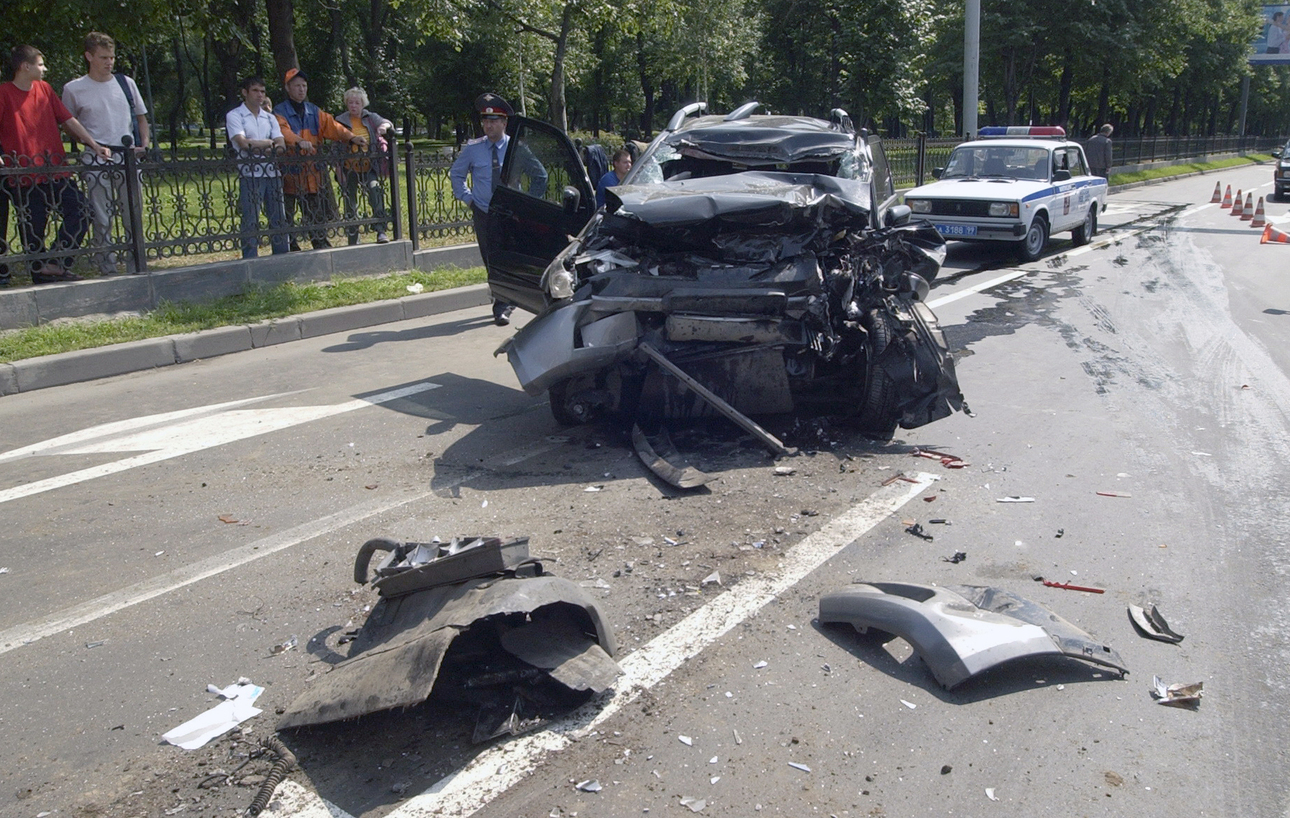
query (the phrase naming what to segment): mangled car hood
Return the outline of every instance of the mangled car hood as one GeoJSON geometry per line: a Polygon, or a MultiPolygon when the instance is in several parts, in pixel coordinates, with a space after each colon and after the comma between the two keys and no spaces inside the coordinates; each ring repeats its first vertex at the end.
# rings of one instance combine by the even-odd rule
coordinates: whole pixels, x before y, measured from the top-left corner
{"type": "Polygon", "coordinates": [[[705,224],[709,223],[750,226],[785,227],[797,221],[842,217],[865,222],[872,207],[869,185],[865,182],[818,174],[749,171],[744,173],[639,186],[626,185],[606,189],[607,201],[615,215],[656,227],[705,224]]]}
{"type": "Polygon", "coordinates": [[[840,130],[816,128],[818,121],[802,117],[759,117],[760,126],[748,126],[735,129],[729,128],[721,118],[713,118],[709,128],[699,122],[671,147],[680,150],[695,150],[714,156],[751,162],[755,161],[785,163],[815,158],[836,156],[855,147],[855,135],[840,130]]]}

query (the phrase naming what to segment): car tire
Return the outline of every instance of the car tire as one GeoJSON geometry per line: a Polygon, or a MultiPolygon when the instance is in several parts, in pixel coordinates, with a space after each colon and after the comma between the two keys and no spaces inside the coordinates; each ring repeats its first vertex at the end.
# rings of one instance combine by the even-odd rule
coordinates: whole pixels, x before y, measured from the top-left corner
{"type": "Polygon", "coordinates": [[[552,416],[561,426],[574,426],[583,425],[594,419],[597,414],[597,405],[583,397],[587,390],[594,387],[594,383],[591,379],[583,377],[562,379],[549,387],[548,395],[552,416]]]}
{"type": "Polygon", "coordinates": [[[1041,214],[1037,214],[1031,224],[1022,240],[1018,244],[1018,251],[1022,261],[1031,262],[1037,260],[1041,257],[1046,246],[1048,235],[1048,223],[1046,217],[1041,214]]]}
{"type": "Polygon", "coordinates": [[[863,323],[870,336],[870,352],[865,374],[865,386],[853,418],[853,426],[866,436],[879,441],[889,441],[894,435],[899,419],[897,387],[895,383],[883,368],[873,363],[894,340],[894,331],[890,317],[876,310],[871,310],[863,323]]]}
{"type": "Polygon", "coordinates": [[[1078,226],[1072,230],[1072,241],[1075,246],[1080,246],[1088,244],[1096,233],[1097,226],[1096,213],[1096,205],[1093,205],[1086,214],[1083,222],[1078,226]]]}

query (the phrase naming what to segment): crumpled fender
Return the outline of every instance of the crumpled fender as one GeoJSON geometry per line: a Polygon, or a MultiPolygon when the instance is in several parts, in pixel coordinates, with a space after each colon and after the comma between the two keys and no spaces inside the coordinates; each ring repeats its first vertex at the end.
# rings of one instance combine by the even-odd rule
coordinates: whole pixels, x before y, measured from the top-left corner
{"type": "Polygon", "coordinates": [[[498,351],[505,351],[525,393],[535,396],[543,394],[553,384],[578,374],[598,371],[628,357],[634,352],[639,335],[634,312],[617,313],[598,319],[587,311],[593,306],[591,300],[576,300],[554,306],[530,321],[498,351]]]}
{"type": "Polygon", "coordinates": [[[981,672],[1024,656],[1065,655],[1128,673],[1122,659],[1111,647],[1098,643],[1087,633],[1037,603],[995,587],[967,586],[941,587],[908,583],[881,583],[857,583],[819,599],[819,622],[850,624],[862,633],[872,628],[907,640],[943,687],[950,689],[981,672]]]}
{"type": "Polygon", "coordinates": [[[313,682],[285,711],[277,727],[283,729],[326,723],[394,708],[417,705],[430,696],[443,661],[455,638],[477,621],[497,614],[531,613],[552,606],[559,607],[585,636],[546,640],[562,644],[546,646],[555,661],[543,662],[536,648],[519,645],[512,652],[550,671],[552,676],[572,689],[606,690],[620,671],[613,657],[617,644],[599,608],[577,585],[566,579],[546,575],[528,578],[482,578],[381,600],[373,609],[351,649],[350,657],[313,682]]]}

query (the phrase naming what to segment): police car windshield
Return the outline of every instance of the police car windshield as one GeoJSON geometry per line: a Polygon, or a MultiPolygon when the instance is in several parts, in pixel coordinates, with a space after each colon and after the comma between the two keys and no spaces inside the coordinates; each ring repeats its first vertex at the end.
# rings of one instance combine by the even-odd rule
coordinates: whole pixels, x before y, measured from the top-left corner
{"type": "Polygon", "coordinates": [[[1047,181],[1050,177],[1051,167],[1050,151],[1046,148],[1018,146],[985,145],[979,144],[955,148],[941,178],[1003,178],[1047,181]]]}

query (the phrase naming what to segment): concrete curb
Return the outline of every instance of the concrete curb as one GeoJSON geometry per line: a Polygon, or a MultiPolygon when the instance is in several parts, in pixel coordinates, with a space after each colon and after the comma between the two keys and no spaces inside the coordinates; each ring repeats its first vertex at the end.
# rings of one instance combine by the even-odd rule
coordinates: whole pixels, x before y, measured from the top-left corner
{"type": "Polygon", "coordinates": [[[488,305],[490,301],[487,285],[480,284],[391,300],[330,309],[248,325],[233,326],[22,360],[0,365],[0,396],[81,382],[199,360],[324,335],[488,305]]]}

